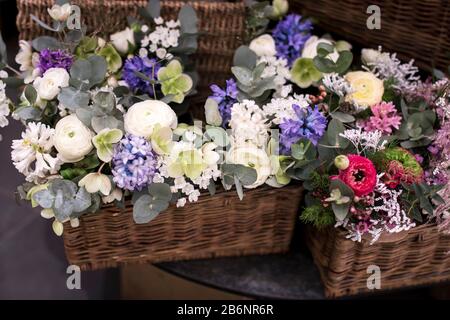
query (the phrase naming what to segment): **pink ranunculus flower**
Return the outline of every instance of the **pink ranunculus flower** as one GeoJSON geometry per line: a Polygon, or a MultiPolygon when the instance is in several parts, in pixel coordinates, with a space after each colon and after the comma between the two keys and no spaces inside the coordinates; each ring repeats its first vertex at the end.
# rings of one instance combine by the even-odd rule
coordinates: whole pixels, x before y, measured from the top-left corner
{"type": "Polygon", "coordinates": [[[362,156],[351,154],[347,156],[350,162],[348,168],[344,170],[340,170],[338,177],[353,190],[355,196],[361,197],[370,194],[374,189],[376,184],[377,178],[377,173],[374,164],[368,159],[362,156]]]}
{"type": "Polygon", "coordinates": [[[385,134],[391,134],[393,131],[393,129],[399,129],[401,122],[401,116],[399,116],[397,110],[395,106],[392,102],[381,102],[370,107],[373,115],[366,120],[362,123],[364,130],[369,131],[373,131],[378,130],[385,134]]]}

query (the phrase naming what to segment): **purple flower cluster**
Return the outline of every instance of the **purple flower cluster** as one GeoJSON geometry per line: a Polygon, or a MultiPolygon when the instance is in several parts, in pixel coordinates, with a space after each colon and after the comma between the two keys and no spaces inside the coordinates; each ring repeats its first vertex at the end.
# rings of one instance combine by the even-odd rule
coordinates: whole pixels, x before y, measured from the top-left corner
{"type": "Polygon", "coordinates": [[[231,109],[234,103],[238,102],[237,98],[238,92],[237,85],[234,79],[230,79],[226,81],[226,86],[225,90],[221,89],[218,85],[213,84],[210,87],[213,92],[213,95],[209,97],[213,99],[218,103],[219,107],[219,111],[222,117],[222,127],[226,128],[231,118],[231,109]]]}
{"type": "Polygon", "coordinates": [[[289,155],[291,152],[291,145],[294,144],[304,137],[309,140],[315,145],[316,145],[325,132],[327,124],[327,120],[318,109],[317,105],[313,110],[311,107],[303,108],[295,104],[294,103],[293,108],[297,116],[297,119],[285,119],[280,125],[280,152],[285,155],[289,155]]]}
{"type": "Polygon", "coordinates": [[[157,162],[156,157],[149,142],[144,138],[132,135],[126,135],[118,144],[114,151],[112,175],[113,173],[113,181],[121,188],[132,191],[136,190],[140,191],[144,187],[151,183],[155,174],[157,162]]]}
{"type": "Polygon", "coordinates": [[[136,92],[147,93],[154,96],[153,87],[150,81],[144,79],[136,74],[136,72],[141,73],[147,77],[151,80],[156,80],[158,71],[159,71],[160,67],[156,60],[144,57],[144,58],[136,56],[126,60],[124,66],[122,75],[125,82],[129,85],[132,90],[136,92]]]}
{"type": "Polygon", "coordinates": [[[309,20],[301,21],[302,16],[297,14],[290,14],[277,24],[272,34],[276,45],[277,57],[286,59],[288,62],[288,66],[292,66],[293,62],[300,56],[305,43],[311,35],[310,32],[312,29],[312,24],[309,20]]]}
{"type": "Polygon", "coordinates": [[[69,71],[73,63],[73,57],[70,53],[65,50],[57,49],[59,50],[53,50],[45,49],[40,52],[39,57],[38,67],[43,75],[48,69],[55,68],[63,68],[69,71]]]}

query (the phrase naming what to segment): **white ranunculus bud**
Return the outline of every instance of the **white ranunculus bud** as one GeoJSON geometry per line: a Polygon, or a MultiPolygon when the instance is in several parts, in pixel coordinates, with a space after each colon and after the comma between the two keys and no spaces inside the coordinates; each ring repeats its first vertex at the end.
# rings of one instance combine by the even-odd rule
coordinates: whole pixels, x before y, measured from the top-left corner
{"type": "Polygon", "coordinates": [[[107,82],[108,86],[113,87],[111,88],[115,88],[119,86],[119,84],[117,78],[114,76],[110,76],[109,78],[108,76],[107,82]]]}
{"type": "Polygon", "coordinates": [[[135,45],[134,33],[133,30],[128,27],[125,30],[115,33],[110,36],[111,41],[113,45],[117,50],[120,53],[124,55],[128,53],[129,49],[129,44],[134,45],[135,45]]]}
{"type": "Polygon", "coordinates": [[[174,111],[164,102],[156,100],[147,100],[135,104],[129,108],[124,117],[124,126],[127,133],[146,138],[148,138],[152,135],[154,127],[159,124],[162,127],[169,127],[174,129],[178,126],[177,117],[174,111]]]}
{"type": "MultiPolygon", "coordinates": [[[[321,43],[325,43],[331,45],[333,44],[330,40],[322,38],[319,39],[317,36],[311,36],[306,42],[303,49],[301,58],[310,58],[312,59],[317,56],[317,46],[321,43]]],[[[339,57],[339,55],[336,49],[333,52],[326,57],[330,58],[333,62],[336,62],[339,57]]]]}
{"type": "Polygon", "coordinates": [[[68,86],[70,77],[68,72],[63,68],[51,68],[46,71],[42,77],[36,78],[33,84],[40,98],[46,100],[52,100],[60,93],[61,89],[68,86]]]}
{"type": "Polygon", "coordinates": [[[274,13],[273,11],[274,18],[275,17],[279,18],[283,16],[288,12],[289,6],[288,1],[286,0],[274,0],[272,4],[273,9],[274,13]]]}
{"type": "Polygon", "coordinates": [[[54,20],[59,21],[66,21],[69,17],[71,13],[72,9],[71,4],[67,3],[61,6],[57,4],[53,5],[52,8],[47,9],[49,14],[54,20]]]}
{"type": "Polygon", "coordinates": [[[382,54],[380,51],[373,49],[366,48],[361,50],[361,59],[364,64],[368,65],[374,63],[380,58],[382,54]]]}
{"type": "Polygon", "coordinates": [[[92,150],[93,146],[91,141],[93,137],[92,132],[80,121],[76,115],[70,115],[63,118],[57,123],[55,128],[54,143],[55,147],[58,152],[58,158],[67,163],[73,163],[81,160],[92,150]]]}
{"type": "Polygon", "coordinates": [[[251,41],[249,48],[259,56],[275,56],[276,54],[276,49],[274,40],[271,35],[265,34],[258,37],[251,41]]]}
{"type": "Polygon", "coordinates": [[[255,169],[257,173],[257,180],[252,184],[243,187],[250,188],[255,188],[261,185],[266,182],[272,171],[271,165],[271,161],[265,150],[258,147],[252,143],[244,143],[235,145],[229,150],[226,156],[226,163],[240,164],[255,169]]]}

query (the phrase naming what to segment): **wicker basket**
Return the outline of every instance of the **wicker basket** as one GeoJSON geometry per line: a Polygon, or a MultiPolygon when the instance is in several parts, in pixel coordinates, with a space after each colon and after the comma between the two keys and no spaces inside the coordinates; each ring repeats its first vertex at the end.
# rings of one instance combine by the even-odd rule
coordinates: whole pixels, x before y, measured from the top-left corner
{"type": "Polygon", "coordinates": [[[289,248],[303,188],[297,184],[288,186],[281,190],[265,187],[248,190],[241,202],[234,192],[219,191],[215,196],[203,195],[198,202],[181,208],[171,207],[147,224],[135,224],[132,217],[132,209],[130,203],[123,212],[114,207],[106,207],[97,214],[87,215],[80,218],[80,227],[72,228],[68,222],[64,226],[64,241],[67,258],[70,264],[74,264],[85,270],[113,267],[130,263],[142,263],[229,256],[236,256],[252,254],[264,254],[286,252],[289,248]]]}
{"type": "Polygon", "coordinates": [[[389,51],[397,52],[400,58],[405,59],[414,58],[418,66],[429,72],[434,66],[446,71],[450,61],[450,6],[448,0],[399,0],[395,1],[387,0],[291,0],[290,3],[293,10],[300,12],[307,16],[317,18],[319,24],[324,30],[332,32],[346,40],[365,46],[376,48],[379,44],[389,51]],[[378,5],[381,10],[381,30],[369,30],[366,26],[366,21],[369,16],[366,12],[368,5],[378,5]]]}
{"type": "MultiPolygon", "coordinates": [[[[199,28],[201,35],[199,39],[199,47],[197,53],[194,57],[197,69],[200,75],[200,82],[198,88],[199,94],[192,98],[193,105],[202,105],[206,97],[210,94],[209,85],[213,83],[223,85],[226,79],[230,77],[230,70],[235,49],[241,44],[243,35],[245,31],[245,6],[243,1],[228,2],[224,1],[184,1],[162,0],[162,16],[175,19],[181,7],[187,2],[196,10],[199,20],[199,28]]],[[[94,32],[102,34],[108,34],[125,28],[128,16],[139,17],[138,8],[147,5],[147,0],[74,0],[70,2],[79,5],[81,9],[81,17],[83,22],[88,28],[88,33],[94,32]]],[[[50,17],[47,10],[55,2],[52,0],[17,0],[18,9],[17,24],[21,39],[30,39],[48,32],[32,21],[30,14],[34,14],[42,21],[50,23],[50,17]]],[[[193,111],[195,117],[202,119],[204,115],[200,107],[193,111]]]]}
{"type": "Polygon", "coordinates": [[[305,235],[307,244],[313,256],[315,263],[319,269],[325,289],[326,296],[331,298],[374,292],[367,287],[368,278],[372,274],[367,270],[370,265],[379,266],[381,273],[381,289],[386,290],[412,286],[425,285],[450,280],[450,236],[438,231],[436,224],[425,224],[404,232],[383,236],[371,246],[367,239],[360,243],[345,239],[346,231],[342,229],[330,228],[320,232],[312,227],[308,227],[305,235]]]}

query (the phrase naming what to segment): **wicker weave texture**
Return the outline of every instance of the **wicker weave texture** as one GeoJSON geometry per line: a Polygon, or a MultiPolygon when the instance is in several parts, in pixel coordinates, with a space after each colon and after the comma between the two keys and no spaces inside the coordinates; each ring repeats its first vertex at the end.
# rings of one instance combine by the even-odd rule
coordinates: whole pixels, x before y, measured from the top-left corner
{"type": "Polygon", "coordinates": [[[405,60],[415,59],[417,65],[426,70],[431,70],[434,66],[446,71],[450,61],[449,55],[450,51],[450,2],[446,0],[398,0],[394,1],[390,0],[291,0],[290,3],[295,11],[303,12],[307,16],[318,18],[318,23],[324,30],[332,32],[345,39],[362,45],[376,48],[381,44],[386,51],[397,52],[399,57],[405,60]],[[369,5],[378,5],[381,10],[381,30],[369,30],[365,24],[370,15],[366,11],[369,5]]]}
{"type": "MultiPolygon", "coordinates": [[[[200,33],[198,50],[194,58],[197,70],[200,74],[199,93],[194,100],[204,102],[206,96],[210,95],[209,86],[212,83],[224,84],[226,79],[230,77],[230,70],[235,49],[242,43],[242,37],[245,31],[245,6],[243,1],[232,2],[222,1],[181,1],[163,0],[162,4],[161,15],[169,19],[174,19],[183,5],[188,2],[196,10],[199,21],[199,29],[200,33]]],[[[94,33],[102,35],[121,30],[126,27],[128,16],[138,17],[138,7],[144,7],[148,0],[73,0],[72,3],[80,6],[82,23],[88,27],[87,34],[94,33]]],[[[46,23],[51,23],[47,10],[55,2],[52,0],[17,0],[18,9],[17,24],[21,39],[30,40],[37,36],[49,33],[32,21],[30,14],[33,14],[46,23]]]]}
{"type": "Polygon", "coordinates": [[[97,214],[87,215],[80,218],[80,227],[72,228],[68,222],[64,226],[64,241],[67,258],[70,264],[75,264],[84,270],[98,269],[132,263],[143,263],[227,256],[237,256],[251,254],[264,254],[284,252],[288,250],[291,239],[302,192],[301,185],[290,185],[281,190],[265,187],[248,190],[245,195],[241,202],[234,192],[218,192],[214,196],[202,195],[197,203],[189,204],[182,208],[171,207],[147,224],[135,224],[132,217],[132,208],[130,203],[123,212],[114,207],[106,207],[97,214]]]}
{"type": "Polygon", "coordinates": [[[320,232],[313,228],[308,228],[306,234],[306,241],[320,272],[326,295],[331,298],[374,292],[367,288],[367,281],[370,274],[366,269],[371,265],[379,266],[381,273],[381,289],[386,290],[434,283],[450,280],[450,236],[438,231],[436,224],[424,224],[408,231],[382,237],[372,245],[366,240],[360,243],[345,239],[346,231],[339,229],[330,228],[320,232]]]}

